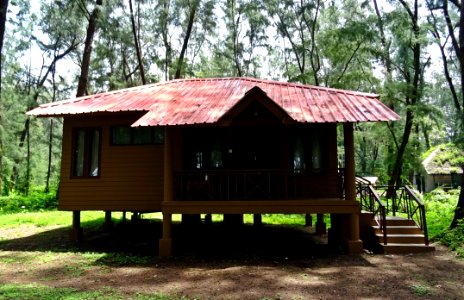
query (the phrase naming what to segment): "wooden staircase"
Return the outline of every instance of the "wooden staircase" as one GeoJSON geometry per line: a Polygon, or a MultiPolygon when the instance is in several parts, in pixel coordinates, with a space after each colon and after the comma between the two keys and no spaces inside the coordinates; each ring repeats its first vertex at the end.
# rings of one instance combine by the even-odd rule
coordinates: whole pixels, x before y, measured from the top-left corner
{"type": "Polygon", "coordinates": [[[435,246],[426,245],[426,240],[424,235],[420,229],[413,220],[395,216],[387,216],[386,221],[387,237],[386,235],[387,244],[384,243],[384,236],[380,228],[375,220],[372,221],[372,231],[375,235],[378,246],[376,247],[377,251],[386,254],[394,254],[417,253],[430,252],[435,250],[435,246]]]}

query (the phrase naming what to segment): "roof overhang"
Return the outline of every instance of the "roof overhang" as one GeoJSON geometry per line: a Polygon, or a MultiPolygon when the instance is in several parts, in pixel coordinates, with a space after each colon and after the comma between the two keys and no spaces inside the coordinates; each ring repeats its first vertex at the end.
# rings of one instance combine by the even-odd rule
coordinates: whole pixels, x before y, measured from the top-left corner
{"type": "Polygon", "coordinates": [[[141,86],[103,93],[57,102],[42,105],[28,112],[27,114],[42,117],[64,117],[72,115],[83,115],[100,113],[145,112],[132,126],[169,126],[207,124],[226,124],[238,114],[253,101],[257,101],[284,122],[307,123],[332,123],[398,121],[399,116],[380,101],[378,95],[321,87],[250,78],[214,78],[212,79],[194,79],[176,80],[160,83],[141,86]]]}

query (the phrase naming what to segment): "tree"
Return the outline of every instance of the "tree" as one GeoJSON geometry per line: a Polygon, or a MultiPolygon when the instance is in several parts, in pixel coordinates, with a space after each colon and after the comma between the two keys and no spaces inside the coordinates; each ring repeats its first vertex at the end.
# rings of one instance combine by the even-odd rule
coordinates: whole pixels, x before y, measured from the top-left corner
{"type": "Polygon", "coordinates": [[[97,23],[100,9],[103,4],[103,0],[96,0],[92,13],[89,14],[87,32],[85,41],[83,54],[82,58],[81,69],[76,95],[77,97],[86,95],[86,90],[88,79],[90,61],[92,50],[92,45],[95,33],[97,29],[97,23]]]}
{"type": "Polygon", "coordinates": [[[142,60],[142,56],[140,46],[140,42],[138,37],[136,28],[134,15],[133,10],[132,0],[128,0],[130,9],[130,16],[132,27],[132,31],[134,39],[134,43],[136,51],[137,59],[138,63],[138,67],[140,71],[140,74],[142,82],[145,85],[147,82],[145,77],[145,73],[142,60]]]}
{"type": "Polygon", "coordinates": [[[403,0],[399,0],[398,4],[389,16],[388,33],[385,22],[386,18],[382,16],[376,0],[373,1],[377,19],[376,25],[379,33],[381,49],[378,53],[384,67],[384,87],[388,105],[397,110],[403,110],[405,115],[403,124],[398,124],[394,127],[390,124],[389,128],[392,136],[394,146],[388,147],[392,160],[389,170],[390,178],[388,182],[387,198],[393,198],[396,187],[402,183],[402,176],[405,172],[405,159],[415,124],[419,115],[418,108],[421,104],[424,86],[424,71],[428,63],[428,59],[424,59],[422,49],[426,40],[424,31],[421,27],[419,15],[419,1],[414,0],[412,5],[403,0]],[[397,125],[402,125],[401,130],[397,125]]]}
{"type": "Polygon", "coordinates": [[[198,8],[199,4],[199,0],[189,0],[188,3],[188,12],[187,23],[187,27],[185,31],[184,38],[181,50],[179,56],[178,60],[175,74],[174,78],[177,79],[181,78],[182,65],[183,65],[185,53],[186,53],[189,41],[192,31],[193,25],[195,20],[196,12],[198,8]]]}
{"type": "MultiPolygon", "coordinates": [[[[2,85],[3,55],[3,45],[5,29],[7,12],[8,8],[8,0],[1,0],[0,3],[0,108],[2,101],[2,85]]],[[[3,185],[2,180],[2,169],[3,147],[2,128],[1,130],[2,120],[2,116],[0,112],[0,197],[2,194],[2,189],[3,185]]]]}
{"type": "MultiPolygon", "coordinates": [[[[437,1],[437,2],[429,0],[427,3],[430,13],[429,23],[432,25],[432,33],[440,49],[445,77],[449,87],[452,97],[452,102],[457,113],[460,130],[459,137],[457,141],[463,149],[464,143],[462,139],[464,132],[464,3],[461,1],[451,0],[437,1]],[[448,44],[451,44],[451,51],[454,55],[457,61],[457,67],[458,80],[451,75],[451,69],[454,62],[451,53],[447,55],[446,50],[448,44]],[[438,18],[435,14],[435,11],[441,11],[444,18],[446,31],[441,30],[438,18]],[[453,19],[452,12],[456,13],[457,17],[453,19]],[[443,33],[446,37],[442,37],[443,33]]],[[[455,228],[460,220],[464,219],[464,182],[462,182],[461,189],[452,223],[450,224],[450,228],[455,228]]],[[[464,169],[464,159],[461,164],[464,169]]]]}

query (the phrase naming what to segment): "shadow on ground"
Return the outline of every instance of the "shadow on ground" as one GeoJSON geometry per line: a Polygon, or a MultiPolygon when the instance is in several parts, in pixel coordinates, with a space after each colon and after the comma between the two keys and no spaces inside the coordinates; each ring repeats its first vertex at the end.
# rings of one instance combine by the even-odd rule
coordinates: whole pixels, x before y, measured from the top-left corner
{"type": "MultiPolygon", "coordinates": [[[[209,225],[184,226],[180,224],[174,224],[172,229],[174,257],[167,260],[184,262],[219,261],[238,261],[245,263],[273,264],[277,262],[283,262],[299,264],[308,259],[327,258],[336,257],[342,255],[340,249],[332,247],[327,244],[327,238],[318,236],[308,227],[289,227],[281,225],[269,225],[255,226],[251,225],[227,226],[221,223],[209,225]]],[[[0,241],[0,250],[13,251],[87,252],[141,256],[146,256],[155,261],[162,261],[158,257],[158,242],[161,237],[162,229],[162,223],[157,220],[142,220],[136,223],[129,222],[116,224],[111,228],[95,227],[95,223],[89,224],[83,223],[84,233],[82,241],[78,243],[71,241],[69,237],[69,227],[61,227],[20,238],[0,241]]]]}

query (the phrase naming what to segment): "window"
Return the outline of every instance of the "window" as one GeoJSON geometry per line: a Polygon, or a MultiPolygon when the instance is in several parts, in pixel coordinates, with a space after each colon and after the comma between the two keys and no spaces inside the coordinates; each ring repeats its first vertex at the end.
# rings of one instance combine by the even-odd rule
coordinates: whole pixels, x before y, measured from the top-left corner
{"type": "Polygon", "coordinates": [[[98,177],[100,174],[100,154],[101,134],[101,130],[97,128],[80,128],[73,131],[73,159],[72,176],[85,178],[94,177],[98,177]]]}
{"type": "Polygon", "coordinates": [[[293,156],[293,169],[294,173],[320,173],[324,166],[324,151],[323,151],[321,134],[317,132],[304,132],[296,135],[295,140],[293,156]]]}
{"type": "Polygon", "coordinates": [[[129,126],[115,126],[111,128],[111,145],[141,145],[156,144],[160,144],[164,143],[164,128],[160,127],[139,127],[133,128],[129,126]]]}

